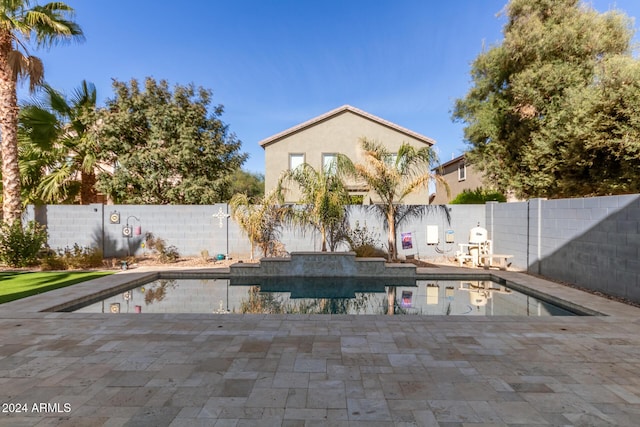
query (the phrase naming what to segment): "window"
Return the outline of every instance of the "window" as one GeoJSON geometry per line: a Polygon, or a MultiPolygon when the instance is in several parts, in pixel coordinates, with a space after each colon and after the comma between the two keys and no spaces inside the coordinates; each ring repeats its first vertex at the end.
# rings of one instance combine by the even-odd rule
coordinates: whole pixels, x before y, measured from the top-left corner
{"type": "Polygon", "coordinates": [[[397,153],[392,153],[387,156],[386,156],[384,160],[387,166],[394,168],[395,168],[397,161],[397,153]]]}
{"type": "Polygon", "coordinates": [[[296,169],[296,168],[305,163],[305,154],[295,153],[293,154],[289,154],[289,169],[292,170],[296,169]]]}
{"type": "Polygon", "coordinates": [[[324,153],[326,154],[322,154],[322,163],[323,171],[328,174],[332,175],[336,173],[337,158],[337,154],[333,153],[324,153]]]}
{"type": "Polygon", "coordinates": [[[461,163],[458,167],[458,180],[460,181],[464,181],[466,178],[466,165],[465,163],[461,163]]]}

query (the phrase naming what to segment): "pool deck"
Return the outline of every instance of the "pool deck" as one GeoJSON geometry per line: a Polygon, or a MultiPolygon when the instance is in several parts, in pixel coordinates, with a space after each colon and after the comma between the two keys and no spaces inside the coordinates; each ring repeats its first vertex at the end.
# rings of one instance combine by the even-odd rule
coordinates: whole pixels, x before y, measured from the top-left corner
{"type": "MultiPolygon", "coordinates": [[[[157,269],[139,268],[0,306],[0,391],[2,407],[0,426],[422,426],[637,426],[640,413],[640,309],[516,272],[491,271],[493,275],[508,279],[607,315],[588,317],[460,317],[309,315],[80,314],[42,311],[90,293],[156,275],[157,269]]],[[[483,270],[452,267],[418,268],[418,274],[482,274],[483,270]]],[[[189,275],[194,269],[173,270],[189,275]]]]}

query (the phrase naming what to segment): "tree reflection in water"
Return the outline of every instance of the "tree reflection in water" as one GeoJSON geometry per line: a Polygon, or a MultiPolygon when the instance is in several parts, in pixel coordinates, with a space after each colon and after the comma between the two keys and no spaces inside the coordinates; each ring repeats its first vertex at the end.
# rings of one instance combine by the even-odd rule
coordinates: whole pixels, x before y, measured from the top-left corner
{"type": "Polygon", "coordinates": [[[282,302],[271,293],[260,293],[260,286],[251,286],[248,290],[248,299],[240,301],[240,309],[241,313],[256,314],[281,314],[285,313],[282,302]]]}
{"type": "Polygon", "coordinates": [[[394,286],[389,286],[387,289],[387,309],[386,314],[389,315],[394,315],[396,310],[397,303],[396,302],[396,292],[397,288],[394,286]]]}
{"type": "Polygon", "coordinates": [[[144,288],[144,300],[146,305],[150,305],[155,302],[159,302],[164,300],[168,288],[174,289],[176,286],[176,280],[159,280],[150,286],[153,286],[148,289],[144,288]]]}
{"type": "Polygon", "coordinates": [[[247,299],[243,299],[240,304],[240,313],[260,314],[357,314],[366,310],[370,300],[371,294],[365,293],[357,294],[351,298],[303,298],[296,300],[289,300],[285,303],[282,296],[271,292],[260,292],[260,286],[251,286],[248,291],[248,295],[247,299]]]}

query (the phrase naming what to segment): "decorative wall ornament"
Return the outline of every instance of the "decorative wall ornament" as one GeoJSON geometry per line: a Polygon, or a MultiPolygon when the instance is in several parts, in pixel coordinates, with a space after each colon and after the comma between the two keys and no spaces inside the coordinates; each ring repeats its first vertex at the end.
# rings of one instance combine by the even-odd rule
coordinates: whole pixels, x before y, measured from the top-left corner
{"type": "Polygon", "coordinates": [[[119,224],[120,222],[120,213],[117,211],[112,211],[110,215],[109,220],[111,224],[119,224]]]}
{"type": "Polygon", "coordinates": [[[221,207],[220,207],[217,213],[212,215],[212,217],[220,219],[219,220],[219,227],[222,228],[223,226],[223,219],[226,219],[230,217],[230,215],[224,212],[221,207]]]}

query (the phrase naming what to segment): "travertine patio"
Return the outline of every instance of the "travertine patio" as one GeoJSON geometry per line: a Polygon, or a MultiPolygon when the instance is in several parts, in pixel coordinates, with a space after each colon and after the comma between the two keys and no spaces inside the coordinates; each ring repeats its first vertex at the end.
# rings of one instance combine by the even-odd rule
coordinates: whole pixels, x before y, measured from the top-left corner
{"type": "MultiPolygon", "coordinates": [[[[0,379],[3,426],[59,425],[80,426],[241,426],[246,425],[273,426],[407,426],[612,425],[637,426],[640,418],[640,309],[517,273],[497,273],[609,315],[594,317],[501,318],[350,316],[167,315],[46,313],[37,311],[84,293],[87,285],[76,286],[0,306],[0,379]],[[26,404],[26,412],[18,413],[12,404],[26,404]],[[51,403],[38,413],[41,403],[51,403]]],[[[141,268],[106,278],[111,285],[146,272],[141,268]]],[[[460,268],[437,268],[438,273],[461,272],[460,268]]]]}

